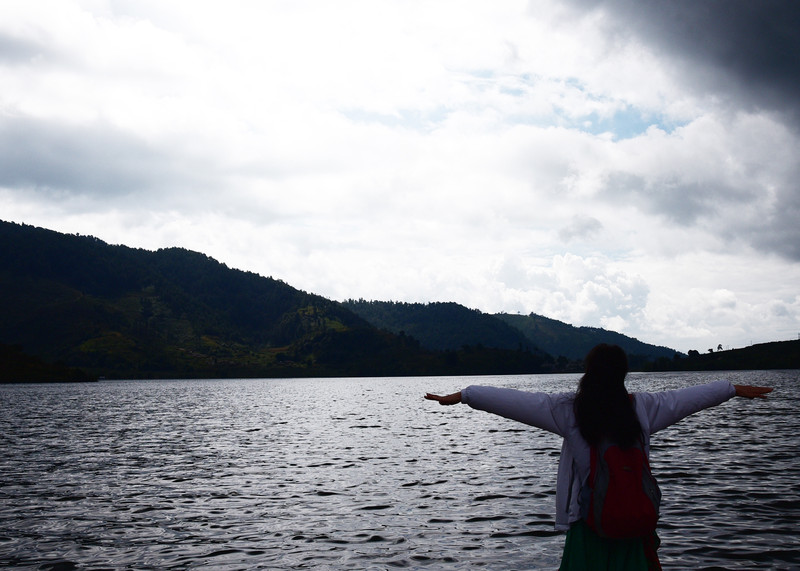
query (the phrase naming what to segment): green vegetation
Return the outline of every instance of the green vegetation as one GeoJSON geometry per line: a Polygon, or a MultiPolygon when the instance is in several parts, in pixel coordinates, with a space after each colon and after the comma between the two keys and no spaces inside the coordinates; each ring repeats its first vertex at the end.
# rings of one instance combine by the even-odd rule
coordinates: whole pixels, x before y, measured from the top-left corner
{"type": "Polygon", "coordinates": [[[376,327],[395,333],[404,333],[418,339],[423,347],[432,350],[455,350],[468,346],[479,346],[501,349],[529,351],[542,356],[552,370],[563,371],[581,371],[583,358],[597,343],[610,343],[619,345],[627,352],[632,367],[638,369],[651,361],[665,357],[672,359],[676,352],[670,349],[647,344],[621,334],[597,328],[575,327],[559,321],[532,314],[527,316],[504,314],[490,315],[453,303],[431,303],[427,304],[353,300],[348,300],[343,304],[376,327]],[[552,355],[558,357],[553,363],[552,355]]]}
{"type": "Polygon", "coordinates": [[[85,382],[94,380],[81,370],[69,367],[62,363],[47,363],[37,357],[25,354],[20,347],[0,344],[0,383],[22,382],[26,383],[47,382],[85,382]]]}
{"type": "Polygon", "coordinates": [[[659,359],[645,366],[643,370],[658,371],[678,371],[743,370],[796,369],[800,369],[800,340],[763,343],[739,349],[723,350],[701,354],[696,351],[690,351],[687,357],[680,356],[672,359],[659,359]]]}
{"type": "Polygon", "coordinates": [[[22,225],[0,223],[0,286],[4,294],[0,300],[0,343],[24,347],[25,352],[49,362],[63,362],[97,376],[139,378],[143,377],[292,376],[305,373],[315,362],[313,353],[304,354],[298,347],[320,348],[314,340],[326,332],[341,332],[358,328],[372,330],[367,323],[333,301],[295,289],[280,281],[225,267],[208,256],[176,248],[153,252],[110,245],[91,237],[67,235],[22,225]]]}
{"type": "Polygon", "coordinates": [[[625,350],[628,355],[630,366],[634,369],[639,369],[652,361],[666,358],[671,360],[677,354],[675,350],[664,347],[647,344],[619,333],[598,328],[588,327],[577,327],[552,319],[531,313],[527,316],[501,313],[496,315],[497,318],[518,329],[529,339],[534,340],[540,349],[552,355],[561,356],[571,361],[581,361],[591,348],[600,343],[616,344],[625,350]]]}
{"type": "MultiPolygon", "coordinates": [[[[0,343],[17,347],[42,361],[84,370],[89,377],[126,378],[276,377],[314,376],[479,374],[542,371],[547,356],[525,352],[466,346],[453,351],[429,351],[408,335],[380,331],[341,304],[296,289],[278,280],[230,268],[204,255],[179,248],[150,251],[110,245],[89,236],[68,235],[24,225],[0,222],[0,313],[0,343]]],[[[2,367],[12,372],[20,361],[18,356],[4,356],[2,367]]]]}
{"type": "Polygon", "coordinates": [[[362,300],[347,300],[344,305],[376,327],[395,333],[404,333],[417,339],[423,347],[433,350],[450,351],[457,350],[465,346],[479,344],[488,347],[506,349],[530,349],[535,346],[520,330],[477,310],[470,309],[455,303],[431,303],[427,304],[394,302],[368,301],[362,300]]]}
{"type": "Polygon", "coordinates": [[[736,351],[685,356],[601,329],[572,326],[536,315],[489,315],[452,303],[412,304],[407,303],[351,301],[342,304],[295,289],[282,281],[230,268],[202,254],[178,248],[150,251],[110,245],[89,236],[67,235],[43,229],[0,221],[0,375],[0,382],[88,380],[95,378],[172,378],[511,374],[581,371],[581,359],[595,343],[617,343],[628,352],[633,369],[800,368],[797,345],[753,348],[735,359],[736,351]]]}

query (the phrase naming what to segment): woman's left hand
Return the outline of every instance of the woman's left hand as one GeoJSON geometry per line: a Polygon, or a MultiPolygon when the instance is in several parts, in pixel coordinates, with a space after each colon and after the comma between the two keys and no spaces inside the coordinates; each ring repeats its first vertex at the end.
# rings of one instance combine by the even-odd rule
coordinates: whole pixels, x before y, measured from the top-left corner
{"type": "Polygon", "coordinates": [[[769,387],[761,387],[745,385],[734,385],[736,392],[736,396],[748,398],[766,398],[766,394],[773,391],[773,388],[769,387]]]}

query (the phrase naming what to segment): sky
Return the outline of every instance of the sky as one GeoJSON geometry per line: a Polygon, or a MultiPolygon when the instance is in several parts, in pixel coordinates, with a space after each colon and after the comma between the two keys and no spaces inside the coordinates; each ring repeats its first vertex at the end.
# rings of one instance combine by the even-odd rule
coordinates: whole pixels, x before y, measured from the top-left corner
{"type": "Polygon", "coordinates": [[[294,287],[335,300],[357,299],[412,302],[454,302],[489,313],[534,313],[579,326],[601,327],[681,351],[739,347],[800,336],[800,2],[765,0],[452,1],[384,0],[185,0],[2,0],[0,8],[0,219],[152,250],[176,246],[202,252],[232,267],[280,279],[294,287]]]}

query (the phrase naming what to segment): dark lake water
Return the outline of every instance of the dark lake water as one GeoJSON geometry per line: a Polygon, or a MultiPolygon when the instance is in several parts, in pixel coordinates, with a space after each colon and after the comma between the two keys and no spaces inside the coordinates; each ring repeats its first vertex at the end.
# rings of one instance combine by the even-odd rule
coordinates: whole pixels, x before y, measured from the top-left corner
{"type": "MultiPolygon", "coordinates": [[[[560,440],[554,435],[462,406],[446,407],[421,399],[426,391],[449,393],[473,383],[555,392],[575,389],[577,375],[548,376],[100,382],[92,385],[0,385],[0,566],[37,569],[176,569],[204,567],[218,569],[555,569],[560,559],[564,535],[553,530],[555,479],[560,440]]],[[[768,401],[733,400],[689,418],[653,437],[652,465],[664,493],[660,532],[665,569],[800,569],[800,420],[798,416],[798,371],[724,373],[634,374],[628,380],[630,390],[660,390],[725,378],[734,382],[776,386],[768,401]]]]}

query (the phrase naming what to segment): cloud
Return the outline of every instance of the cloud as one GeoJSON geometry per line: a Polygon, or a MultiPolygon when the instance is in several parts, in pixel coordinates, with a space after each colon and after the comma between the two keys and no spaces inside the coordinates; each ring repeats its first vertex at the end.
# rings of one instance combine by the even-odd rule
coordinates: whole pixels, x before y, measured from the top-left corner
{"type": "Polygon", "coordinates": [[[133,192],[146,192],[176,184],[179,180],[183,186],[192,179],[192,169],[187,166],[182,169],[173,156],[165,153],[129,131],[124,131],[107,124],[71,124],[64,121],[43,120],[37,118],[0,116],[0,185],[8,187],[44,191],[48,190],[91,195],[107,198],[126,195],[133,192]]]}
{"type": "Polygon", "coordinates": [[[609,34],[625,38],[633,37],[662,54],[678,61],[689,74],[683,74],[686,88],[703,90],[725,100],[732,100],[735,106],[752,110],[765,109],[784,113],[794,124],[796,128],[800,128],[800,102],[797,97],[800,79],[800,4],[791,0],[706,0],[699,2],[688,0],[665,2],[657,0],[570,0],[583,11],[601,11],[609,16],[604,22],[609,34]]]}
{"type": "Polygon", "coordinates": [[[732,117],[721,117],[708,114],[669,134],[653,128],[642,136],[619,143],[600,173],[599,198],[621,206],[632,206],[640,212],[686,228],[696,228],[716,240],[726,248],[749,248],[799,261],[800,228],[795,222],[800,200],[800,170],[794,157],[800,152],[800,138],[769,116],[742,113],[732,117]]]}
{"type": "Polygon", "coordinates": [[[26,64],[45,56],[52,57],[52,52],[48,47],[28,38],[20,38],[10,34],[4,33],[0,33],[0,62],[6,65],[26,64]]]}
{"type": "Polygon", "coordinates": [[[568,242],[576,238],[584,239],[592,236],[599,232],[603,227],[602,223],[594,217],[586,216],[581,216],[575,215],[569,225],[562,228],[558,234],[563,241],[568,242]]]}
{"type": "Polygon", "coordinates": [[[502,310],[513,310],[525,312],[525,308],[534,305],[542,308],[541,313],[550,317],[578,325],[593,325],[625,330],[634,327],[638,329],[644,321],[644,312],[648,302],[650,288],[642,276],[631,272],[604,256],[583,257],[572,254],[556,255],[548,260],[533,260],[520,257],[503,259],[494,270],[495,279],[503,286],[497,288],[505,299],[498,303],[502,310]]]}

